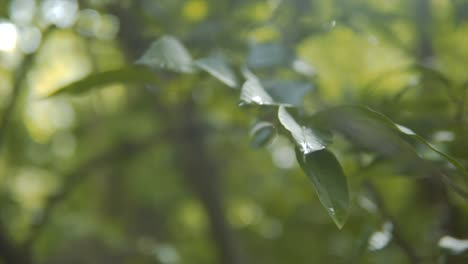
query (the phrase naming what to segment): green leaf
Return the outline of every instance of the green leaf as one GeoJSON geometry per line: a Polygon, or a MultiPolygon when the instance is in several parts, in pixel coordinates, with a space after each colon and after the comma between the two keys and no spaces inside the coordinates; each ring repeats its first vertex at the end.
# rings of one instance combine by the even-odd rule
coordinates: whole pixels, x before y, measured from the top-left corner
{"type": "Polygon", "coordinates": [[[257,122],[253,127],[250,134],[251,134],[251,146],[254,148],[259,148],[264,146],[268,144],[275,137],[276,133],[275,127],[270,123],[268,122],[257,122]]]}
{"type": "Polygon", "coordinates": [[[154,69],[165,69],[178,72],[185,73],[190,73],[194,71],[192,63],[192,58],[187,50],[180,41],[175,38],[171,36],[164,36],[159,39],[151,44],[151,45],[141,58],[136,61],[136,63],[147,66],[154,69]]]}
{"type": "Polygon", "coordinates": [[[389,156],[396,156],[401,160],[410,164],[417,159],[428,160],[418,147],[414,145],[421,144],[452,165],[459,171],[462,183],[458,184],[442,172],[440,174],[442,181],[463,197],[468,198],[468,193],[462,185],[466,185],[467,175],[466,169],[456,159],[432,146],[433,145],[410,129],[395,123],[387,117],[382,114],[368,108],[360,106],[348,106],[335,107],[316,114],[319,123],[328,125],[331,129],[342,133],[354,143],[381,154],[389,156]]]}
{"type": "Polygon", "coordinates": [[[349,195],[347,179],[338,161],[332,153],[327,150],[321,150],[305,154],[296,148],[296,157],[302,169],[312,182],[318,195],[320,202],[326,209],[328,213],[335,223],[338,228],[342,228],[347,219],[349,208],[349,195]]]}
{"type": "Polygon", "coordinates": [[[98,88],[107,85],[115,83],[142,83],[140,84],[149,83],[154,83],[158,81],[154,73],[144,68],[140,67],[127,67],[119,69],[96,73],[85,77],[77,81],[73,82],[55,90],[46,97],[50,97],[63,94],[78,94],[86,92],[94,88],[98,88]]]}
{"type": "Polygon", "coordinates": [[[207,72],[217,79],[224,83],[230,87],[234,88],[238,86],[238,84],[236,76],[223,57],[218,55],[205,58],[195,61],[195,65],[199,68],[207,72]]]}
{"type": "Polygon", "coordinates": [[[319,134],[310,128],[303,126],[299,125],[296,121],[287,111],[283,106],[280,106],[278,112],[278,118],[281,124],[290,132],[292,137],[296,143],[302,153],[307,154],[324,149],[326,146],[326,141],[321,138],[319,134]]]}
{"type": "Polygon", "coordinates": [[[305,94],[311,91],[313,87],[309,83],[293,81],[269,80],[271,81],[263,81],[262,83],[266,90],[271,96],[275,101],[294,106],[298,107],[302,105],[305,94]]]}
{"type": "Polygon", "coordinates": [[[274,101],[272,97],[266,92],[259,80],[252,78],[246,81],[243,85],[241,91],[240,99],[242,103],[250,104],[265,105],[278,105],[278,103],[274,101]]]}

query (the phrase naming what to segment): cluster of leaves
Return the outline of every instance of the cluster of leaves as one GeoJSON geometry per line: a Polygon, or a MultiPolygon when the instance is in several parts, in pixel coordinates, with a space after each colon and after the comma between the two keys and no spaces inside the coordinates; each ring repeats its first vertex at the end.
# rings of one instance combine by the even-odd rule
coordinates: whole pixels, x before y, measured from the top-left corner
{"type": "MultiPolygon", "coordinates": [[[[252,127],[252,147],[262,147],[274,138],[276,133],[287,136],[295,144],[297,161],[304,172],[311,180],[321,202],[337,226],[341,229],[347,218],[350,206],[350,194],[347,178],[338,160],[330,149],[334,134],[342,135],[359,148],[366,151],[370,151],[380,156],[397,158],[407,162],[409,166],[416,163],[431,166],[431,158],[426,156],[427,151],[434,153],[444,161],[444,166],[438,165],[435,170],[439,178],[461,195],[468,199],[467,193],[464,188],[467,172],[457,160],[433,147],[430,143],[410,129],[395,123],[384,115],[364,106],[356,105],[342,105],[324,108],[307,117],[302,114],[301,101],[312,86],[287,81],[271,84],[260,79],[245,66],[240,67],[245,82],[240,86],[238,77],[222,54],[216,54],[195,61],[182,43],[174,37],[164,36],[152,44],[134,66],[94,74],[56,90],[48,97],[63,94],[77,94],[85,92],[95,87],[115,82],[158,83],[158,76],[152,71],[170,71],[182,74],[194,74],[200,71],[207,73],[233,89],[240,89],[240,105],[266,109],[270,112],[276,112],[275,120],[260,120],[252,127]],[[457,178],[447,175],[459,175],[457,178]],[[463,183],[456,183],[457,179],[463,183]]],[[[261,52],[261,57],[268,61],[268,52],[261,52]]],[[[267,47],[263,51],[267,51],[275,47],[267,47]]]]}

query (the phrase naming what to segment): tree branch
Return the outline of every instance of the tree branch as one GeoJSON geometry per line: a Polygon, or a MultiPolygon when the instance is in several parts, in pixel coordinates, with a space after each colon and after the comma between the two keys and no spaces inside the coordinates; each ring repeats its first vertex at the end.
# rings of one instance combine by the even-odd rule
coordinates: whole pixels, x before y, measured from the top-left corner
{"type": "MultiPolygon", "coordinates": [[[[193,100],[189,99],[186,103],[172,107],[167,107],[161,102],[155,102],[158,114],[164,118],[168,128],[168,130],[177,132],[170,134],[172,142],[177,148],[177,158],[182,160],[181,165],[181,171],[193,192],[197,195],[201,202],[209,219],[212,236],[220,256],[219,262],[225,264],[236,264],[245,263],[240,254],[240,246],[225,216],[221,195],[219,182],[220,174],[216,167],[216,163],[209,155],[208,151],[204,142],[207,136],[203,128],[197,121],[197,110],[194,104],[193,100]],[[173,114],[177,116],[169,118],[173,114]]],[[[118,36],[125,53],[131,61],[140,56],[148,44],[139,31],[135,31],[135,28],[142,28],[137,17],[132,14],[128,9],[124,9],[117,5],[111,5],[110,10],[120,18],[122,26],[118,36]]],[[[160,99],[156,97],[156,101],[160,99]]]]}

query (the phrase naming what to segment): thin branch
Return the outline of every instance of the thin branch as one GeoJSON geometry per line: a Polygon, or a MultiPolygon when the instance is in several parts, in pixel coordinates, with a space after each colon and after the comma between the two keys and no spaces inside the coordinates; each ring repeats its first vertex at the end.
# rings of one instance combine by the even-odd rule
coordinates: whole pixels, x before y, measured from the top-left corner
{"type": "Polygon", "coordinates": [[[379,212],[383,218],[391,222],[393,226],[393,230],[392,232],[395,242],[405,254],[409,261],[413,264],[421,264],[422,260],[410,243],[406,240],[401,229],[399,225],[391,214],[388,210],[380,194],[375,186],[371,182],[367,181],[365,184],[365,186],[371,195],[378,208],[379,212]]]}
{"type": "Polygon", "coordinates": [[[41,234],[44,228],[48,223],[54,210],[60,203],[66,199],[79,183],[83,182],[86,178],[90,176],[93,170],[115,161],[133,156],[150,148],[165,136],[159,134],[157,135],[153,135],[143,140],[132,143],[123,143],[100,155],[86,162],[67,175],[64,175],[64,183],[60,190],[48,197],[40,217],[31,225],[29,235],[23,243],[25,248],[30,248],[41,234]]]}

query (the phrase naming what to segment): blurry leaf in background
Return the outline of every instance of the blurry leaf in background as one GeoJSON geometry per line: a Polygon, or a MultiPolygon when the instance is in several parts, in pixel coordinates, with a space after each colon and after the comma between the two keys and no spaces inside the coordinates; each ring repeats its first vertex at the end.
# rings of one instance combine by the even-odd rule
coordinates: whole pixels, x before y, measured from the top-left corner
{"type": "Polygon", "coordinates": [[[292,61],[293,57],[293,53],[291,50],[279,43],[274,42],[270,43],[257,44],[253,45],[250,50],[248,55],[247,62],[248,66],[254,68],[269,68],[273,67],[284,66],[292,61]]]}
{"type": "Polygon", "coordinates": [[[185,73],[189,73],[193,72],[192,58],[190,54],[181,42],[175,38],[171,36],[164,36],[152,43],[145,53],[135,62],[138,64],[142,64],[154,69],[165,69],[185,73]]]}
{"type": "Polygon", "coordinates": [[[262,85],[266,88],[265,89],[271,96],[275,101],[290,105],[299,107],[303,105],[304,96],[309,92],[313,90],[313,86],[306,82],[291,81],[275,80],[268,80],[266,81],[262,81],[262,85]]]}
{"type": "Polygon", "coordinates": [[[195,65],[203,70],[207,72],[217,79],[221,81],[228,86],[232,88],[236,88],[238,84],[237,79],[234,73],[227,63],[225,59],[220,55],[214,55],[209,57],[200,59],[195,61],[195,65]]]}

